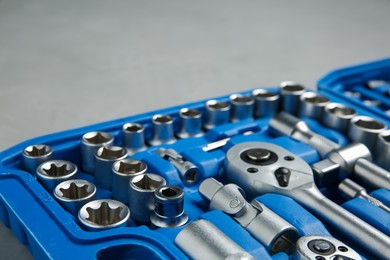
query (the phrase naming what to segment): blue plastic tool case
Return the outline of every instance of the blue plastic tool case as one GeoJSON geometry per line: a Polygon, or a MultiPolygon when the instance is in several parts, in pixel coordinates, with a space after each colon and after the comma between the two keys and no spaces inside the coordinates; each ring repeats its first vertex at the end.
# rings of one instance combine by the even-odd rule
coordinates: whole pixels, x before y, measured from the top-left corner
{"type": "MultiPolygon", "coordinates": [[[[177,234],[184,227],[151,229],[146,225],[137,225],[133,221],[129,227],[122,227],[100,231],[87,231],[82,229],[78,222],[77,217],[67,212],[37,180],[21,166],[21,153],[25,147],[35,144],[46,144],[52,146],[54,159],[63,159],[73,162],[79,167],[78,178],[94,181],[93,175],[84,173],[80,166],[80,139],[86,133],[92,131],[103,131],[111,133],[115,139],[115,145],[121,146],[123,142],[122,126],[129,122],[137,122],[145,127],[146,139],[150,138],[152,129],[151,119],[154,114],[168,114],[174,119],[175,130],[178,130],[180,121],[178,113],[181,108],[195,108],[205,113],[206,100],[119,119],[35,138],[14,146],[0,153],[0,219],[31,252],[36,259],[159,259],[186,259],[187,257],[173,242],[177,234]]],[[[220,178],[223,173],[224,161],[227,149],[237,142],[235,138],[248,131],[255,133],[245,137],[245,141],[259,141],[270,142],[281,146],[304,159],[309,165],[320,160],[318,153],[311,147],[287,137],[273,136],[267,129],[270,118],[259,118],[225,124],[207,131],[200,137],[178,139],[175,143],[161,146],[176,149],[185,159],[194,163],[201,170],[201,180],[210,177],[220,178]],[[210,143],[228,137],[233,137],[226,145],[213,151],[205,152],[201,148],[210,143]]],[[[318,91],[326,96],[332,101],[343,103],[356,109],[358,114],[375,117],[390,125],[390,117],[386,112],[390,107],[390,98],[385,95],[390,89],[390,83],[371,90],[364,85],[370,80],[390,80],[390,59],[383,60],[333,71],[321,79],[318,84],[318,91]],[[364,99],[380,100],[381,107],[365,106],[364,99]],[[358,98],[345,95],[346,91],[359,92],[363,97],[358,98]]],[[[146,162],[148,171],[162,175],[168,183],[182,187],[185,193],[185,211],[189,216],[189,223],[198,219],[209,220],[244,249],[258,259],[289,259],[290,255],[278,253],[271,256],[262,245],[230,217],[217,210],[210,211],[205,202],[198,193],[199,182],[194,186],[184,186],[175,168],[167,161],[156,155],[157,146],[149,146],[147,150],[135,154],[130,157],[146,162]]],[[[256,198],[297,228],[300,235],[313,234],[332,234],[332,228],[328,227],[292,199],[280,195],[266,194],[256,198]]],[[[386,234],[390,236],[390,216],[379,208],[361,199],[357,198],[347,201],[336,196],[336,202],[386,234]]],[[[305,119],[313,130],[343,145],[349,142],[347,138],[333,130],[328,129],[314,120],[305,119]]],[[[369,190],[370,194],[390,206],[390,191],[383,189],[369,190]]],[[[97,198],[110,198],[110,191],[98,187],[97,198]]],[[[354,237],[337,237],[347,244],[353,243],[354,237]]],[[[229,102],[229,95],[214,98],[229,102]]],[[[354,247],[364,257],[370,257],[367,253],[354,247]]],[[[251,91],[239,92],[251,96],[251,91]]],[[[328,191],[331,197],[333,191],[328,191]]]]}

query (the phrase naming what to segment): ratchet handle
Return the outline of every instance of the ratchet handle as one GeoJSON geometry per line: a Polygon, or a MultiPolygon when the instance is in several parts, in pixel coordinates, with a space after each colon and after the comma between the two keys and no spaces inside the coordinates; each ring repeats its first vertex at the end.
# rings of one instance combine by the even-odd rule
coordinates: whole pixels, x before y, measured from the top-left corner
{"type": "Polygon", "coordinates": [[[303,189],[295,193],[294,199],[295,199],[328,225],[333,227],[338,230],[339,233],[345,235],[343,236],[354,238],[352,241],[362,248],[363,248],[379,259],[387,259],[390,254],[390,237],[376,229],[367,223],[341,207],[325,197],[316,187],[313,186],[309,189],[303,189]]]}

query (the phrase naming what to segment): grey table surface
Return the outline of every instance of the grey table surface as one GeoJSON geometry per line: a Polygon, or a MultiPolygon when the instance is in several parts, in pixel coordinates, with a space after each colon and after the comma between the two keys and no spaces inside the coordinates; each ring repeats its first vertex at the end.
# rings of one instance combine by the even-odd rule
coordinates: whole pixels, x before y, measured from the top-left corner
{"type": "MultiPolygon", "coordinates": [[[[161,108],[260,86],[275,86],[284,80],[293,80],[314,88],[318,79],[327,72],[336,68],[386,57],[390,55],[390,1],[382,0],[365,1],[361,0],[329,1],[300,0],[294,1],[117,1],[0,0],[0,151],[10,147],[29,138],[161,108]]],[[[0,259],[32,259],[28,250],[18,242],[7,228],[0,224],[0,259]]]]}

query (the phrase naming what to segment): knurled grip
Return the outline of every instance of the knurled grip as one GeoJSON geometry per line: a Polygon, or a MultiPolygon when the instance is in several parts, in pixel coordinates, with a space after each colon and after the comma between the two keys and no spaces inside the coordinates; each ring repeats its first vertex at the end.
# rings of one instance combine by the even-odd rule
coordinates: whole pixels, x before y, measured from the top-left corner
{"type": "Polygon", "coordinates": [[[340,146],[336,143],[320,135],[314,133],[310,139],[309,140],[307,144],[317,150],[321,157],[322,158],[323,158],[330,152],[334,150],[339,148],[340,146]]]}

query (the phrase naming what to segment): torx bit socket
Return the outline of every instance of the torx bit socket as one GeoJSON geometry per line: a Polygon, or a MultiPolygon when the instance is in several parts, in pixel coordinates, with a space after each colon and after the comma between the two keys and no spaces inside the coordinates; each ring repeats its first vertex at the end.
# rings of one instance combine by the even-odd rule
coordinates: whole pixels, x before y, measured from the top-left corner
{"type": "Polygon", "coordinates": [[[73,215],[77,216],[78,212],[83,205],[95,199],[96,193],[96,188],[94,184],[88,181],[80,179],[75,179],[73,180],[69,180],[59,183],[54,190],[54,195],[58,202],[68,211],[73,215]]]}
{"type": "Polygon", "coordinates": [[[232,122],[236,122],[242,120],[249,119],[253,117],[254,105],[254,100],[251,96],[247,96],[240,94],[232,94],[231,96],[230,94],[231,114],[231,120],[232,122]]]}
{"type": "Polygon", "coordinates": [[[107,189],[111,189],[112,181],[112,166],[115,161],[119,160],[124,159],[128,156],[126,148],[115,146],[103,146],[97,150],[95,156],[96,160],[95,165],[95,170],[94,174],[95,178],[95,183],[100,187],[107,189]]]}
{"type": "Polygon", "coordinates": [[[143,173],[147,171],[147,165],[143,162],[138,160],[130,159],[123,159],[115,162],[112,166],[113,175],[112,178],[112,185],[111,189],[112,191],[111,195],[113,199],[118,200],[125,204],[129,203],[128,202],[128,197],[129,181],[134,177],[143,173]]]}
{"type": "Polygon", "coordinates": [[[349,126],[351,119],[355,117],[357,114],[355,110],[343,104],[339,103],[330,103],[326,105],[323,115],[323,119],[322,121],[324,125],[328,127],[338,131],[344,134],[348,133],[349,126]]]}
{"type": "Polygon", "coordinates": [[[202,115],[200,111],[196,109],[184,108],[180,110],[179,114],[181,121],[181,129],[177,136],[183,139],[186,138],[193,137],[197,137],[202,135],[202,115]]]}
{"type": "Polygon", "coordinates": [[[175,142],[176,140],[174,133],[173,118],[168,115],[158,114],[153,116],[152,120],[153,126],[153,136],[151,140],[149,141],[150,145],[154,146],[164,144],[169,144],[175,142]]]}
{"type": "Polygon", "coordinates": [[[80,210],[78,215],[78,219],[81,224],[83,228],[89,231],[97,231],[115,228],[128,226],[130,218],[130,211],[128,207],[124,204],[116,200],[104,199],[92,201],[84,205],[80,210]]]}
{"type": "Polygon", "coordinates": [[[146,173],[135,176],[131,179],[129,183],[128,196],[128,204],[130,209],[132,213],[132,217],[134,220],[146,223],[150,221],[150,216],[154,210],[154,192],[162,186],[166,185],[166,180],[161,176],[156,174],[146,173]]]}
{"type": "Polygon", "coordinates": [[[280,84],[280,86],[281,90],[280,90],[282,101],[282,110],[289,113],[293,115],[297,115],[299,110],[300,100],[300,96],[306,91],[305,87],[301,85],[291,81],[285,81],[280,84]]]}
{"type": "Polygon", "coordinates": [[[181,226],[187,223],[188,219],[188,215],[184,211],[184,192],[180,187],[176,186],[169,185],[167,186],[163,186],[156,190],[154,194],[154,212],[150,215],[150,220],[154,227],[166,227],[170,228],[177,227],[181,226]]]}
{"type": "Polygon", "coordinates": [[[325,106],[329,103],[329,99],[325,96],[321,94],[313,92],[304,92],[300,97],[300,102],[301,100],[299,111],[299,117],[305,117],[314,119],[320,122],[322,121],[322,117],[324,109],[325,106]]]}
{"type": "Polygon", "coordinates": [[[109,133],[103,132],[89,132],[84,134],[81,140],[81,164],[82,170],[88,173],[94,173],[95,165],[95,154],[98,149],[103,146],[109,146],[113,145],[114,140],[113,136],[109,133]]]}
{"type": "Polygon", "coordinates": [[[276,113],[277,113],[279,109],[279,105],[280,95],[276,92],[266,89],[257,89],[252,92],[252,94],[255,100],[255,110],[254,114],[256,118],[271,117],[276,113]]]}
{"type": "Polygon", "coordinates": [[[124,145],[127,149],[130,156],[131,155],[139,151],[146,150],[144,129],[143,125],[136,123],[127,123],[123,125],[124,141],[124,145]]]}
{"type": "Polygon", "coordinates": [[[204,127],[208,130],[213,128],[217,126],[225,124],[229,122],[230,114],[230,108],[231,108],[230,104],[222,101],[216,100],[210,100],[206,102],[207,118],[204,127]]]}
{"type": "Polygon", "coordinates": [[[68,161],[62,160],[51,160],[43,163],[37,167],[37,178],[40,183],[51,193],[58,184],[64,181],[75,178],[77,173],[78,169],[76,165],[68,161]]]}
{"type": "Polygon", "coordinates": [[[52,159],[53,150],[50,146],[43,144],[35,144],[37,145],[32,145],[25,148],[22,153],[22,160],[23,168],[29,172],[33,175],[36,176],[36,171],[38,166],[44,162],[52,159]]]}

